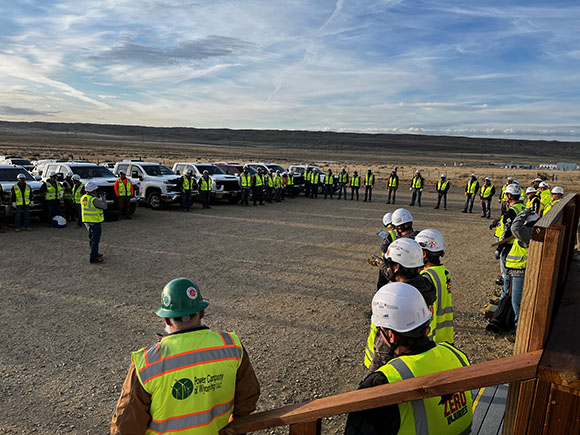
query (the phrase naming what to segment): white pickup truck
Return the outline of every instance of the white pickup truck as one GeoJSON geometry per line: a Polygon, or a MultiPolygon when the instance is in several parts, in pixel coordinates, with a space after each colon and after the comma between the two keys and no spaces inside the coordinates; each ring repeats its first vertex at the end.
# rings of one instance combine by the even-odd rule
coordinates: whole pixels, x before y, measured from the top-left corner
{"type": "Polygon", "coordinates": [[[224,199],[234,204],[240,200],[241,194],[241,185],[238,177],[232,175],[228,175],[220,168],[214,164],[195,162],[176,162],[173,167],[173,171],[178,174],[184,174],[188,169],[192,169],[192,174],[198,182],[198,185],[203,172],[207,170],[209,175],[212,179],[212,198],[219,199],[224,199]]]}

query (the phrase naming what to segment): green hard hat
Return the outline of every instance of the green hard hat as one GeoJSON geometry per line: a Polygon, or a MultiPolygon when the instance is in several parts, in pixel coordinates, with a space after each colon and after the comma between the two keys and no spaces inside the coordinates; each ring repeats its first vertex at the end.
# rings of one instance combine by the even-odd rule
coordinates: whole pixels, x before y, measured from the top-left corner
{"type": "Polygon", "coordinates": [[[162,298],[161,307],[155,312],[159,317],[170,318],[176,318],[197,313],[204,309],[209,305],[209,301],[203,298],[197,285],[192,280],[185,278],[178,278],[169,282],[164,288],[162,292],[162,298]]]}

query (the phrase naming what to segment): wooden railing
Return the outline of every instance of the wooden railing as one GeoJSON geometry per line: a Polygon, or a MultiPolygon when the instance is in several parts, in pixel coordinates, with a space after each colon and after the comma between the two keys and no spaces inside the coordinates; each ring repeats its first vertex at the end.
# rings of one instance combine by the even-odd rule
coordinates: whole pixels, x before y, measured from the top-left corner
{"type": "MultiPolygon", "coordinates": [[[[290,435],[318,435],[321,429],[321,419],[343,414],[432,397],[494,385],[510,383],[503,433],[528,433],[532,405],[540,409],[549,397],[550,384],[543,380],[538,380],[538,369],[553,319],[554,306],[557,306],[568,274],[576,237],[580,207],[580,195],[569,194],[535,225],[530,246],[518,328],[514,356],[376,387],[331,396],[299,404],[292,405],[235,419],[227,428],[238,434],[280,426],[289,425],[290,435]]],[[[576,341],[579,335],[576,331],[574,335],[576,341]]]]}

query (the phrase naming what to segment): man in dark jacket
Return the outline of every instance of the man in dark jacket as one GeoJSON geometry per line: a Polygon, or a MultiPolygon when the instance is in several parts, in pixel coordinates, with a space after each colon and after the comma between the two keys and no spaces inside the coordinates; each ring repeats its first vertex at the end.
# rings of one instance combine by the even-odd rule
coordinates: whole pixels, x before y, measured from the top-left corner
{"type": "Polygon", "coordinates": [[[445,173],[441,174],[441,179],[437,183],[436,188],[438,195],[438,199],[437,204],[434,208],[439,210],[441,201],[443,198],[443,204],[444,210],[446,210],[447,198],[447,194],[450,188],[450,184],[447,178],[445,173]]]}

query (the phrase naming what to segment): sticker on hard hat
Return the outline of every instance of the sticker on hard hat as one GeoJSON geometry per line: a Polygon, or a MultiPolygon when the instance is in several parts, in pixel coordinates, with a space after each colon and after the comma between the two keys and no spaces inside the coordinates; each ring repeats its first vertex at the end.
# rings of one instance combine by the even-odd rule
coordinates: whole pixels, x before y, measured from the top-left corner
{"type": "Polygon", "coordinates": [[[186,291],[187,296],[191,299],[193,300],[197,299],[198,295],[198,294],[197,290],[193,287],[189,287],[186,291]]]}
{"type": "Polygon", "coordinates": [[[162,305],[166,307],[169,307],[171,303],[171,296],[168,294],[164,294],[162,300],[162,305]]]}

